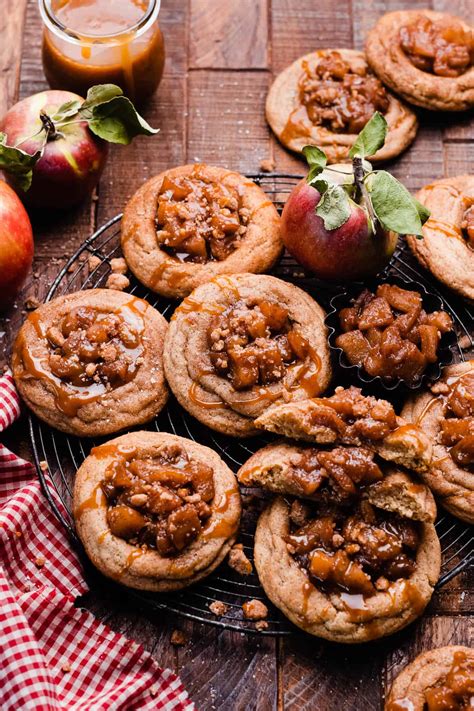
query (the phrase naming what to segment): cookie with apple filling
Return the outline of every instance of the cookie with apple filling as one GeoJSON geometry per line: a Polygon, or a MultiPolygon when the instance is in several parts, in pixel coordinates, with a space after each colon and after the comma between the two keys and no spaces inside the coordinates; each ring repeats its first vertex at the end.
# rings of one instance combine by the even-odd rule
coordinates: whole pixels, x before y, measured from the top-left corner
{"type": "Polygon", "coordinates": [[[291,284],[267,275],[238,274],[231,277],[219,277],[197,288],[177,309],[172,319],[164,351],[164,360],[167,379],[173,392],[182,406],[202,423],[220,432],[242,437],[257,433],[254,420],[271,406],[282,402],[301,400],[324,391],[329,382],[331,370],[322,309],[309,295],[291,284]]]}
{"type": "Polygon", "coordinates": [[[424,10],[401,10],[383,15],[368,35],[366,43],[367,61],[380,80],[408,102],[428,109],[446,111],[460,111],[468,109],[474,105],[474,42],[472,26],[452,14],[424,10]]]}
{"type": "Polygon", "coordinates": [[[239,489],[234,475],[214,451],[195,442],[171,434],[141,431],[127,434],[94,448],[79,469],[75,479],[73,510],[77,530],[90,559],[102,573],[129,587],[155,591],[175,590],[188,586],[206,576],[222,562],[233,545],[238,529],[241,509],[239,489]]]}
{"type": "Polygon", "coordinates": [[[41,306],[29,315],[19,331],[13,348],[12,367],[16,385],[24,401],[35,414],[50,425],[62,431],[80,436],[98,436],[108,434],[149,421],[160,412],[167,400],[168,391],[164,378],[162,352],[167,323],[163,316],[145,301],[126,293],[108,289],[90,289],[59,297],[41,306]]]}
{"type": "Polygon", "coordinates": [[[474,649],[458,645],[451,645],[446,647],[436,648],[419,655],[401,671],[394,681],[384,707],[385,711],[403,711],[407,709],[414,711],[449,711],[453,709],[459,711],[471,709],[474,696],[474,649]]]}
{"type": "Polygon", "coordinates": [[[286,443],[269,446],[258,452],[240,470],[238,476],[241,483],[257,483],[273,492],[277,489],[284,495],[274,499],[260,516],[255,537],[254,559],[259,578],[269,598],[295,624],[311,634],[334,641],[348,643],[364,642],[396,632],[417,618],[430,600],[440,569],[440,547],[434,526],[436,508],[430,490],[406,473],[377,459],[373,452],[362,447],[336,447],[325,449],[314,446],[302,447],[286,443]],[[274,469],[279,467],[279,475],[275,478],[274,469]],[[287,495],[297,496],[292,502],[287,495]]]}
{"type": "Polygon", "coordinates": [[[396,415],[393,406],[388,401],[370,396],[364,396],[359,388],[352,386],[346,389],[340,387],[336,388],[335,394],[329,397],[311,398],[298,402],[281,404],[268,410],[254,422],[257,427],[290,438],[320,444],[336,444],[362,446],[376,453],[385,460],[393,462],[418,472],[423,472],[429,469],[432,457],[432,448],[430,440],[420,427],[396,415]]]}
{"type": "Polygon", "coordinates": [[[262,189],[249,179],[235,172],[202,164],[172,168],[150,179],[132,197],[125,208],[122,224],[121,243],[125,258],[131,270],[141,282],[154,291],[171,298],[182,298],[189,294],[193,289],[217,276],[245,271],[257,273],[270,269],[281,253],[283,247],[280,236],[280,218],[274,205],[262,189]]]}
{"type": "Polygon", "coordinates": [[[422,188],[417,195],[417,199],[430,210],[431,216],[423,227],[423,239],[418,239],[412,235],[407,235],[407,241],[411,250],[422,266],[427,269],[440,281],[461,295],[474,301],[474,175],[462,175],[436,181],[422,188]]]}
{"type": "Polygon", "coordinates": [[[336,163],[347,158],[356,137],[376,111],[384,115],[388,124],[388,134],[386,144],[372,156],[371,160],[380,161],[392,158],[402,152],[412,141],[416,134],[418,122],[414,113],[391,94],[385,88],[368,66],[363,52],[349,49],[328,49],[318,51],[302,56],[278,75],[271,87],[266,102],[266,118],[272,129],[282,143],[292,150],[300,152],[306,144],[316,144],[325,151],[330,163],[336,163]]]}
{"type": "Polygon", "coordinates": [[[426,483],[430,487],[442,506],[455,516],[469,523],[474,523],[474,361],[470,360],[446,368],[442,379],[423,392],[418,393],[407,401],[402,411],[402,416],[422,429],[433,443],[433,458],[429,469],[421,475],[426,483]]]}

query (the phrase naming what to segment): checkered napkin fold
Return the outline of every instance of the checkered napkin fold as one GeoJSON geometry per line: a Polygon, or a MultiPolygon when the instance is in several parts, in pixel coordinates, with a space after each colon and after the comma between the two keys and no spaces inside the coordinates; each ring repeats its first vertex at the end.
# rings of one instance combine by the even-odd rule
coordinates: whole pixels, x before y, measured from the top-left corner
{"type": "MultiPolygon", "coordinates": [[[[15,455],[0,444],[0,708],[4,711],[59,711],[136,711],[140,710],[193,711],[194,707],[180,681],[171,671],[160,668],[148,653],[139,645],[114,632],[96,619],[90,612],[75,607],[74,599],[88,591],[78,558],[70,546],[66,535],[44,498],[33,465],[15,455]]],[[[14,422],[20,413],[19,400],[11,376],[8,372],[0,380],[0,432],[14,422]]]]}

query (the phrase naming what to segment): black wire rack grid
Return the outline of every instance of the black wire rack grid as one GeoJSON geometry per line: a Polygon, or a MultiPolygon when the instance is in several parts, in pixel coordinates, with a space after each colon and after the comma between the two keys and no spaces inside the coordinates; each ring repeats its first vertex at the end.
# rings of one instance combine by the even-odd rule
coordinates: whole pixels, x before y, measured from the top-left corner
{"type": "MultiPolygon", "coordinates": [[[[185,590],[166,594],[150,594],[126,589],[126,594],[132,597],[142,608],[154,611],[165,611],[198,621],[241,632],[271,635],[287,635],[294,628],[266,598],[255,573],[244,577],[238,575],[224,563],[204,581],[185,590]],[[269,608],[268,629],[257,631],[254,623],[243,618],[242,603],[250,599],[263,600],[269,608]],[[227,613],[217,618],[208,607],[216,600],[226,603],[227,613]]],[[[96,574],[88,563],[74,528],[71,506],[72,485],[75,473],[91,449],[103,440],[79,438],[59,433],[30,414],[29,429],[38,475],[45,495],[54,512],[65,528],[85,563],[88,574],[93,578],[96,574]]],[[[116,215],[85,240],[60,271],[50,287],[46,301],[73,291],[104,286],[110,271],[110,259],[121,255],[120,244],[121,215],[116,215]],[[89,259],[93,254],[100,261],[91,268],[89,259]]],[[[171,398],[165,409],[148,427],[190,438],[214,448],[234,472],[259,448],[272,438],[263,435],[247,440],[238,440],[213,432],[196,421],[171,398]]],[[[469,305],[433,283],[429,276],[421,271],[403,241],[384,275],[394,274],[423,285],[442,299],[445,308],[453,318],[458,338],[453,347],[453,359],[461,362],[472,348],[473,313],[469,305]]],[[[441,587],[473,563],[474,539],[471,528],[442,511],[436,525],[442,548],[442,568],[437,587],[441,587]]],[[[296,284],[314,296],[325,307],[341,287],[330,287],[307,275],[291,257],[284,255],[272,274],[296,284]]],[[[261,174],[247,176],[263,187],[280,212],[289,192],[302,177],[288,174],[261,174]]],[[[258,515],[266,498],[244,489],[243,495],[246,500],[241,528],[240,540],[248,557],[253,560],[253,536],[258,515]]],[[[176,304],[149,291],[132,277],[129,292],[146,300],[169,319],[176,304]]]]}

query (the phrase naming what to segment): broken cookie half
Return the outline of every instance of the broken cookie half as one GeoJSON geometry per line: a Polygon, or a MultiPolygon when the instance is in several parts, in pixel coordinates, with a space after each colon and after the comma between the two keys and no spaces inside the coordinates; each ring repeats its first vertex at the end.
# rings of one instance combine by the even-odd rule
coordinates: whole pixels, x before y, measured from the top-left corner
{"type": "Polygon", "coordinates": [[[432,446],[430,440],[418,426],[408,422],[397,416],[392,406],[388,401],[369,396],[363,396],[359,387],[337,388],[335,394],[330,397],[307,399],[302,401],[283,404],[269,409],[255,420],[255,425],[261,429],[276,433],[292,439],[303,440],[318,444],[341,444],[366,448],[377,453],[382,458],[418,472],[424,472],[429,469],[432,458],[432,446]]]}

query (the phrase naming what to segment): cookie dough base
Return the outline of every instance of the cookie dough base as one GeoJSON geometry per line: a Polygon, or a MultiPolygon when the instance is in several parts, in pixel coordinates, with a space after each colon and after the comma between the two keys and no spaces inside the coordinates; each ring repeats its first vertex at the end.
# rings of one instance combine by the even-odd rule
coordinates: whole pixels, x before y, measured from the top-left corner
{"type": "Polygon", "coordinates": [[[309,633],[335,642],[354,643],[366,642],[398,631],[416,619],[423,611],[430,599],[440,571],[440,547],[434,524],[420,523],[422,535],[417,555],[417,569],[410,579],[393,582],[388,592],[379,592],[365,600],[365,609],[359,612],[348,610],[339,594],[325,595],[312,585],[303,571],[289,554],[283,537],[289,533],[289,508],[284,499],[279,496],[262,514],[258,523],[255,539],[255,563],[259,578],[268,597],[294,624],[309,633]]]}

